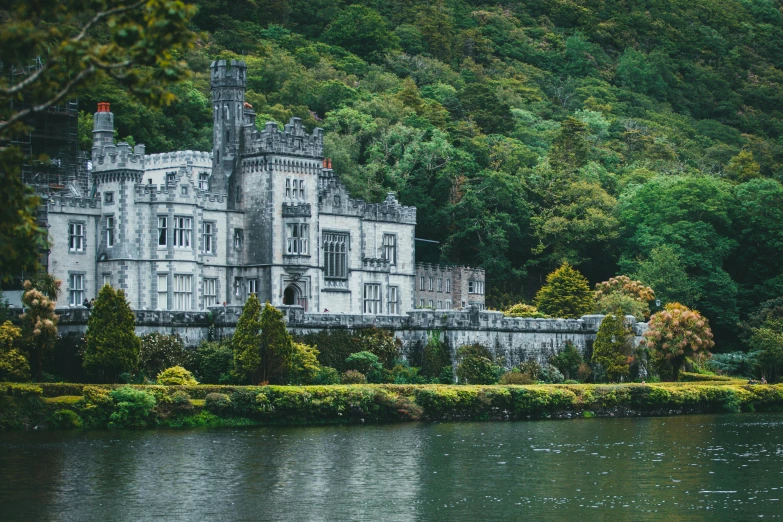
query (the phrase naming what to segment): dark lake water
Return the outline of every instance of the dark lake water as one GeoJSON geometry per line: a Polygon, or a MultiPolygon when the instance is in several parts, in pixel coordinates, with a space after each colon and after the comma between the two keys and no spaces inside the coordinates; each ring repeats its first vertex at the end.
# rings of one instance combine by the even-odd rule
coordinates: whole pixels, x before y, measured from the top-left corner
{"type": "Polygon", "coordinates": [[[654,418],[332,427],[263,428],[175,431],[60,432],[0,432],[0,520],[342,520],[745,520],[783,517],[783,413],[654,418]]]}

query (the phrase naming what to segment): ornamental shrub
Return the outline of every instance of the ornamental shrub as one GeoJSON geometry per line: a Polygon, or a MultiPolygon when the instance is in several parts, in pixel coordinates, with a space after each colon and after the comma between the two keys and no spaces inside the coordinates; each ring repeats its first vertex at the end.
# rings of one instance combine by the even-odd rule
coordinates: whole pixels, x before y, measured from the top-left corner
{"type": "Polygon", "coordinates": [[[536,296],[537,307],[543,313],[552,317],[563,318],[579,318],[590,312],[593,307],[593,297],[586,278],[565,261],[559,268],[547,276],[547,283],[539,291],[536,296]]]}
{"type": "Polygon", "coordinates": [[[123,290],[115,291],[110,285],[105,285],[100,291],[90,315],[87,326],[86,343],[83,365],[85,371],[94,381],[117,383],[122,373],[133,373],[137,367],[141,341],[135,334],[135,317],[126,300],[123,290]]]}
{"type": "Polygon", "coordinates": [[[233,353],[229,344],[227,343],[204,341],[199,346],[194,356],[195,377],[202,383],[213,384],[231,383],[231,372],[233,364],[233,353]]]}
{"type": "Polygon", "coordinates": [[[291,366],[288,372],[286,379],[288,383],[301,385],[314,384],[316,379],[320,373],[321,368],[318,362],[318,351],[315,347],[301,343],[293,342],[293,349],[291,366]]]}
{"type": "Polygon", "coordinates": [[[579,367],[583,360],[581,355],[575,346],[571,341],[566,341],[563,350],[561,351],[550,359],[550,363],[556,367],[564,376],[566,380],[573,379],[577,377],[579,367]]]}
{"type": "Polygon", "coordinates": [[[440,332],[428,333],[428,340],[423,350],[421,368],[421,375],[431,378],[438,377],[445,366],[451,366],[451,353],[447,344],[440,340],[440,332]]]}
{"type": "Polygon", "coordinates": [[[511,306],[504,311],[503,314],[508,317],[540,318],[547,318],[547,315],[539,311],[537,307],[532,305],[522,303],[518,303],[511,306]]]}
{"type": "Polygon", "coordinates": [[[649,317],[650,312],[649,303],[656,298],[653,289],[637,280],[633,280],[627,276],[621,275],[597,284],[594,296],[595,301],[594,312],[600,314],[634,315],[638,321],[642,321],[649,317]]]}
{"type": "Polygon", "coordinates": [[[43,371],[44,358],[54,347],[57,336],[57,323],[60,317],[54,313],[56,302],[34,287],[30,281],[25,281],[22,301],[25,307],[25,311],[20,317],[23,343],[29,355],[29,362],[34,376],[40,381],[43,371]]]}
{"type": "Polygon", "coordinates": [[[130,386],[126,386],[112,391],[109,394],[114,402],[114,409],[109,418],[109,428],[146,427],[150,421],[150,416],[157,403],[154,395],[144,390],[136,389],[130,386]]]}
{"type": "Polygon", "coordinates": [[[563,383],[564,377],[562,373],[554,366],[550,364],[546,364],[542,366],[540,378],[544,383],[551,384],[558,384],[563,383]]]}
{"type": "Polygon", "coordinates": [[[205,408],[212,413],[219,413],[227,411],[231,406],[231,401],[228,395],[220,393],[209,393],[205,398],[205,408]]]}
{"type": "Polygon", "coordinates": [[[28,360],[20,350],[15,347],[15,344],[19,344],[22,334],[20,329],[16,327],[9,321],[5,321],[0,328],[0,382],[4,381],[9,382],[19,382],[29,380],[30,374],[30,366],[28,360]]]}
{"type": "Polygon", "coordinates": [[[522,373],[529,375],[531,379],[535,382],[538,380],[543,369],[536,359],[530,359],[526,361],[519,364],[519,368],[522,373]]]}
{"type": "Polygon", "coordinates": [[[750,377],[756,374],[758,367],[757,357],[758,352],[733,352],[727,353],[713,354],[704,365],[707,369],[716,373],[731,376],[750,377]]]}
{"type": "Polygon", "coordinates": [[[593,346],[592,362],[600,366],[610,381],[617,382],[629,374],[630,366],[634,360],[632,343],[631,339],[632,333],[626,324],[623,316],[611,314],[604,317],[597,333],[593,346]]]}
{"type": "Polygon", "coordinates": [[[188,393],[182,390],[178,390],[170,397],[170,401],[173,409],[179,412],[190,412],[194,409],[193,404],[190,400],[188,393]]]}
{"type": "Polygon", "coordinates": [[[77,428],[82,428],[84,423],[77,413],[71,410],[63,409],[59,409],[51,415],[50,421],[53,426],[54,427],[62,429],[77,428]]]}
{"type": "Polygon", "coordinates": [[[332,330],[326,329],[317,333],[313,333],[298,337],[297,341],[308,345],[315,346],[319,351],[318,358],[319,362],[322,366],[335,368],[338,372],[342,372],[346,370],[345,363],[346,358],[352,353],[361,351],[356,345],[356,339],[349,330],[332,330]]]}
{"type": "Polygon", "coordinates": [[[504,373],[501,377],[499,383],[503,385],[528,385],[535,383],[528,373],[522,373],[518,368],[513,368],[512,370],[504,373]]]}
{"type": "Polygon", "coordinates": [[[145,377],[152,378],[160,373],[167,368],[178,366],[185,367],[188,363],[188,355],[181,337],[177,334],[170,335],[154,332],[141,337],[141,341],[139,355],[139,370],[145,377]]]}
{"type": "Polygon", "coordinates": [[[649,351],[652,364],[658,371],[662,380],[676,381],[686,357],[701,352],[705,352],[714,346],[713,336],[707,319],[701,316],[699,312],[688,308],[678,303],[671,303],[666,305],[664,310],[653,315],[649,322],[649,330],[645,332],[642,344],[649,351]]]}
{"type": "Polygon", "coordinates": [[[170,386],[193,386],[199,384],[190,372],[181,366],[174,366],[163,371],[157,375],[157,380],[158,384],[170,386]]]}
{"type": "Polygon", "coordinates": [[[753,329],[750,342],[756,351],[756,360],[761,373],[769,382],[774,382],[783,375],[783,319],[768,319],[762,327],[753,329]]]}
{"type": "Polygon", "coordinates": [[[357,330],[355,333],[355,347],[356,351],[366,351],[375,354],[384,368],[391,369],[402,354],[402,349],[401,341],[394,336],[392,332],[374,327],[357,330]]]}
{"type": "Polygon", "coordinates": [[[367,351],[364,351],[352,354],[346,359],[346,365],[350,370],[354,370],[366,376],[367,382],[378,383],[383,382],[383,366],[376,355],[367,351]]]}
{"type": "Polygon", "coordinates": [[[326,366],[323,366],[315,377],[312,384],[319,385],[326,385],[339,384],[341,381],[339,372],[334,368],[326,366]]]}
{"type": "Polygon", "coordinates": [[[463,384],[494,384],[498,380],[496,368],[491,354],[487,348],[480,344],[473,344],[461,347],[457,352],[457,358],[458,364],[456,370],[458,381],[463,384]]]}
{"type": "Polygon", "coordinates": [[[367,380],[366,376],[362,373],[358,371],[354,370],[348,370],[342,374],[341,379],[341,384],[366,384],[367,380]]]}

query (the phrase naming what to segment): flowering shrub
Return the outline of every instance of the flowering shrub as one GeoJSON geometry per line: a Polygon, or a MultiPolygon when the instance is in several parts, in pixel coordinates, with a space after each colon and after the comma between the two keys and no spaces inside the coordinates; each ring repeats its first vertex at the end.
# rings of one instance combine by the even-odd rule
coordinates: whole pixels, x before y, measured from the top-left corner
{"type": "Polygon", "coordinates": [[[606,281],[597,284],[594,295],[595,301],[595,312],[603,314],[616,313],[623,315],[633,315],[639,320],[645,320],[650,315],[649,302],[656,298],[652,288],[644,285],[641,281],[630,279],[627,275],[613,277],[606,281]]]}
{"type": "Polygon", "coordinates": [[[644,335],[641,345],[649,350],[651,361],[664,380],[677,380],[679,371],[687,356],[707,351],[714,346],[713,336],[707,319],[701,316],[699,312],[688,308],[678,303],[669,303],[664,310],[653,315],[649,322],[649,329],[644,335]]]}
{"type": "Polygon", "coordinates": [[[26,308],[25,313],[21,315],[23,339],[29,353],[31,365],[36,378],[40,379],[43,367],[44,355],[53,348],[57,337],[57,324],[59,317],[55,312],[56,302],[34,287],[30,281],[25,281],[23,286],[25,291],[21,300],[26,308]]]}

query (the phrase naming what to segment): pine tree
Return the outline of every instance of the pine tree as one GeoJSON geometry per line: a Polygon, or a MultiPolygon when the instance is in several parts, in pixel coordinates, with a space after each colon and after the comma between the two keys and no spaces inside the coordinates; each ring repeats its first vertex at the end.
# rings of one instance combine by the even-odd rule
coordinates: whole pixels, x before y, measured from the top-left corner
{"type": "Polygon", "coordinates": [[[294,352],[292,336],[287,331],[282,312],[277,309],[267,302],[261,315],[261,357],[262,381],[268,382],[279,379],[293,367],[294,352]]]}
{"type": "Polygon", "coordinates": [[[100,290],[89,318],[86,336],[86,348],[83,364],[84,371],[96,382],[118,382],[121,374],[135,372],[138,362],[141,340],[135,335],[135,317],[127,301],[123,290],[114,290],[110,285],[106,285],[100,290]]]}
{"type": "Polygon", "coordinates": [[[540,311],[549,316],[559,318],[579,318],[591,311],[593,304],[593,296],[590,290],[587,279],[578,271],[573,268],[569,263],[564,262],[562,266],[547,276],[547,284],[540,289],[536,297],[537,304],[540,311]]]}
{"type": "Polygon", "coordinates": [[[255,294],[251,294],[244,305],[234,334],[231,340],[231,344],[234,354],[234,371],[237,377],[242,380],[249,381],[255,384],[261,381],[261,355],[260,351],[261,339],[260,303],[255,294]]]}
{"type": "Polygon", "coordinates": [[[601,365],[610,381],[615,382],[629,373],[630,365],[633,360],[632,354],[631,333],[629,329],[625,324],[623,316],[611,314],[605,316],[599,328],[593,347],[592,362],[601,365]]]}

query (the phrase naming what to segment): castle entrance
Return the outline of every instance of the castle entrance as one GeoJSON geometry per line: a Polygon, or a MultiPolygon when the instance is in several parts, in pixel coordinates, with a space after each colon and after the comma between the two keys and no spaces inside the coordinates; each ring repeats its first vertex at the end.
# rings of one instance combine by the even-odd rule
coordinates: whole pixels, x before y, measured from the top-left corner
{"type": "Polygon", "coordinates": [[[298,305],[303,307],[306,312],[308,308],[307,305],[307,300],[304,296],[300,288],[296,284],[292,284],[285,288],[283,295],[283,305],[298,305]]]}

